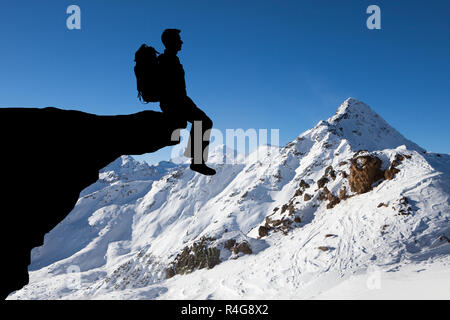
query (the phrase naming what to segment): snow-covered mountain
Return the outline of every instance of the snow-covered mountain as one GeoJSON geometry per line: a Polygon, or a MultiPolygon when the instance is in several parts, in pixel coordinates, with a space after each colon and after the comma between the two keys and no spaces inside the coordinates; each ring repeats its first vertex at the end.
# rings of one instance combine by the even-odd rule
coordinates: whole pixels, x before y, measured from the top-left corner
{"type": "MultiPolygon", "coordinates": [[[[33,249],[30,270],[30,284],[9,296],[10,299],[262,299],[287,299],[337,297],[344,291],[350,297],[360,294],[365,297],[391,297],[400,275],[408,274],[409,283],[420,270],[421,283],[433,283],[434,291],[424,297],[450,297],[449,289],[450,239],[450,156],[429,153],[405,138],[365,104],[349,97],[339,108],[334,116],[302,134],[284,147],[262,146],[248,156],[233,162],[223,160],[235,155],[222,145],[211,151],[210,162],[217,172],[213,177],[202,176],[190,170],[186,164],[161,163],[155,166],[139,163],[129,156],[123,156],[101,171],[97,182],[83,191],[73,211],[47,235],[43,246],[33,249]],[[441,281],[427,281],[428,278],[443,277],[441,281]],[[368,285],[375,278],[375,286],[368,285]]],[[[423,294],[422,288],[410,288],[407,293],[423,294]]]]}

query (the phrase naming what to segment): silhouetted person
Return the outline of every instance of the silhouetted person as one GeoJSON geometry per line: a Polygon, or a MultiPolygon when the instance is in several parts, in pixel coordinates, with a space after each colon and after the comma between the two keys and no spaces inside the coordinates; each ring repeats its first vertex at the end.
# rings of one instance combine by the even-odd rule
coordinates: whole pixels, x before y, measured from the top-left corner
{"type": "Polygon", "coordinates": [[[208,157],[208,148],[210,137],[210,133],[213,123],[211,119],[200,109],[195,104],[187,95],[185,80],[185,73],[177,54],[181,49],[183,43],[180,37],[180,30],[176,29],[166,29],[162,34],[161,38],[166,50],[158,58],[161,83],[160,84],[160,107],[163,112],[173,118],[177,118],[188,121],[192,124],[189,141],[184,155],[188,157],[192,158],[190,168],[205,175],[213,175],[217,172],[205,164],[208,157]]]}

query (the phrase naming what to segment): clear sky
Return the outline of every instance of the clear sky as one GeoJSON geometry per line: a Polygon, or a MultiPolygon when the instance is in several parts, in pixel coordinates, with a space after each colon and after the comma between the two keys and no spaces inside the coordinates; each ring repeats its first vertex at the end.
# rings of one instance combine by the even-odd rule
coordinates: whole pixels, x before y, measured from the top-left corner
{"type": "MultiPolygon", "coordinates": [[[[339,0],[302,1],[207,0],[154,1],[134,0],[41,0],[37,1],[1,0],[0,5],[0,106],[44,107],[51,106],[100,114],[126,114],[148,109],[159,110],[158,104],[142,105],[136,98],[136,82],[133,71],[135,50],[144,42],[162,51],[160,35],[165,28],[178,28],[182,30],[183,50],[179,55],[186,72],[188,95],[213,119],[215,128],[222,130],[229,128],[280,128],[280,143],[285,144],[321,120],[332,116],[341,102],[350,96],[365,102],[405,136],[430,151],[450,154],[450,0],[397,0],[393,1],[339,0]],[[66,9],[71,3],[81,7],[81,30],[68,30],[66,26],[66,9]],[[381,30],[368,30],[366,8],[374,3],[381,8],[381,30]]],[[[166,148],[144,158],[151,163],[170,157],[170,149],[166,148]]]]}

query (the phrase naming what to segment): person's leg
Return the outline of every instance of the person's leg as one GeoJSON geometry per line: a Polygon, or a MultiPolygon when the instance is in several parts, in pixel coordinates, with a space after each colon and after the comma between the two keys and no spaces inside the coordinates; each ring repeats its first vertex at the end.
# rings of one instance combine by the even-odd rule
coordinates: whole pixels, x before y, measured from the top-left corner
{"type": "Polygon", "coordinates": [[[199,108],[195,104],[188,96],[184,106],[183,114],[184,112],[184,118],[188,121],[192,123],[188,144],[184,155],[191,158],[205,162],[207,161],[209,140],[210,140],[210,130],[212,129],[213,123],[211,119],[199,108]]]}
{"type": "Polygon", "coordinates": [[[186,119],[193,124],[192,125],[188,142],[184,155],[191,158],[198,164],[207,162],[208,156],[208,148],[210,141],[210,136],[213,123],[211,119],[188,98],[186,105],[186,119]]]}
{"type": "Polygon", "coordinates": [[[214,169],[207,167],[205,163],[208,157],[208,148],[210,136],[210,130],[213,125],[212,120],[200,109],[196,105],[189,97],[186,96],[181,99],[177,99],[166,101],[160,103],[161,110],[165,113],[169,114],[170,117],[182,119],[191,122],[192,126],[187,147],[184,153],[185,156],[191,158],[192,160],[190,168],[193,170],[206,175],[213,175],[216,173],[214,169]]]}
{"type": "Polygon", "coordinates": [[[215,174],[215,171],[204,164],[208,158],[208,150],[211,130],[213,125],[212,120],[199,108],[195,104],[189,97],[186,97],[186,101],[183,110],[184,118],[188,121],[192,123],[188,144],[184,154],[187,157],[192,158],[191,170],[192,169],[201,173],[210,175],[215,174]]]}

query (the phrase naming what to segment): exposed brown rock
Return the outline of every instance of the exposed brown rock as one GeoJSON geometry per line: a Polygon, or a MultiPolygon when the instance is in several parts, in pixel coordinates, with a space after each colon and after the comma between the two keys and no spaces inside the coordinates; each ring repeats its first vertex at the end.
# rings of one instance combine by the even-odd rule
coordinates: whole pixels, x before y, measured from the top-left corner
{"type": "Polygon", "coordinates": [[[328,193],[328,197],[329,203],[327,205],[327,209],[331,209],[332,208],[341,201],[340,200],[340,199],[332,194],[333,193],[328,193]]]}
{"type": "Polygon", "coordinates": [[[293,203],[290,203],[288,208],[289,212],[290,217],[291,216],[294,215],[296,210],[295,209],[293,203]]]}
{"type": "Polygon", "coordinates": [[[330,176],[334,181],[336,178],[336,174],[332,166],[331,165],[327,167],[325,171],[325,176],[330,176]]]}
{"type": "Polygon", "coordinates": [[[330,249],[326,246],[319,246],[318,249],[322,251],[327,251],[330,249]]]}
{"type": "Polygon", "coordinates": [[[304,196],[304,201],[309,201],[311,199],[311,195],[310,195],[306,193],[304,196]]]}
{"type": "Polygon", "coordinates": [[[327,187],[324,187],[322,191],[320,193],[318,199],[319,200],[323,201],[324,200],[328,200],[329,202],[327,205],[327,209],[330,209],[340,202],[340,199],[332,194],[328,189],[327,187]]]}
{"type": "Polygon", "coordinates": [[[231,250],[231,248],[235,245],[236,241],[235,239],[229,239],[228,241],[227,239],[224,245],[225,248],[229,250],[231,250]]]}
{"type": "Polygon", "coordinates": [[[384,178],[383,170],[382,172],[381,167],[381,161],[378,157],[370,156],[359,156],[351,160],[350,175],[349,180],[351,191],[360,194],[368,192],[372,189],[372,184],[377,181],[384,178]]]}
{"type": "Polygon", "coordinates": [[[274,227],[279,226],[282,222],[282,220],[278,219],[279,220],[275,220],[271,221],[271,222],[274,227]]]}
{"type": "Polygon", "coordinates": [[[403,205],[405,205],[409,203],[408,199],[407,197],[403,197],[399,199],[399,203],[403,205]]]}
{"type": "Polygon", "coordinates": [[[301,196],[303,193],[302,189],[300,188],[298,189],[297,189],[294,195],[294,197],[301,196]]]}
{"type": "Polygon", "coordinates": [[[395,203],[394,204],[392,208],[396,211],[401,215],[410,215],[412,212],[412,208],[410,204],[409,203],[408,198],[404,197],[402,197],[395,203]]]}
{"type": "Polygon", "coordinates": [[[172,278],[176,274],[174,269],[172,268],[174,267],[168,267],[166,270],[166,279],[172,278]]]}
{"type": "Polygon", "coordinates": [[[294,220],[294,222],[299,223],[301,223],[301,218],[299,217],[295,217],[294,220]]]}
{"type": "Polygon", "coordinates": [[[323,191],[319,193],[318,200],[321,201],[325,201],[323,200],[327,199],[328,192],[327,194],[328,189],[326,189],[326,186],[323,191]]]}
{"type": "Polygon", "coordinates": [[[267,229],[269,225],[271,222],[272,222],[269,216],[268,215],[265,219],[265,225],[267,229]]]}
{"type": "Polygon", "coordinates": [[[325,186],[327,182],[328,184],[329,180],[327,177],[324,176],[317,181],[318,188],[321,188],[325,186]]]}
{"type": "Polygon", "coordinates": [[[386,207],[388,207],[388,205],[382,202],[378,204],[377,208],[379,208],[383,206],[386,207]]]}
{"type": "Polygon", "coordinates": [[[392,180],[399,171],[400,173],[400,170],[396,168],[391,166],[391,167],[384,172],[384,176],[386,180],[392,180]]]}
{"type": "Polygon", "coordinates": [[[269,229],[264,226],[260,226],[258,232],[260,237],[264,237],[268,235],[268,233],[269,229]]]}
{"type": "Polygon", "coordinates": [[[295,212],[295,210],[294,205],[292,200],[293,200],[292,198],[291,201],[287,204],[285,204],[283,205],[280,213],[282,214],[283,213],[286,211],[290,212],[289,213],[289,215],[293,215],[295,212]]]}
{"type": "MultiPolygon", "coordinates": [[[[175,259],[171,264],[175,274],[184,274],[189,273],[197,269],[207,268],[210,269],[221,262],[220,257],[220,250],[215,247],[210,247],[208,246],[211,241],[213,241],[213,238],[202,237],[198,242],[193,243],[193,245],[189,247],[185,247],[181,253],[177,255],[175,259]]],[[[167,276],[172,274],[170,270],[166,270],[166,276],[167,276]]]]}
{"type": "Polygon", "coordinates": [[[244,241],[233,247],[233,253],[237,254],[239,253],[248,254],[252,254],[252,251],[248,243],[249,242],[244,241]]]}
{"type": "Polygon", "coordinates": [[[400,173],[400,170],[396,167],[404,160],[404,156],[399,154],[397,154],[394,159],[391,163],[389,168],[384,172],[384,176],[386,180],[392,180],[399,171],[400,173]]]}
{"type": "Polygon", "coordinates": [[[303,190],[308,188],[311,186],[302,179],[300,182],[299,187],[303,189],[303,190]]]}
{"type": "Polygon", "coordinates": [[[345,186],[343,186],[343,187],[339,192],[339,199],[342,200],[346,199],[347,197],[346,191],[347,191],[345,186]]]}

